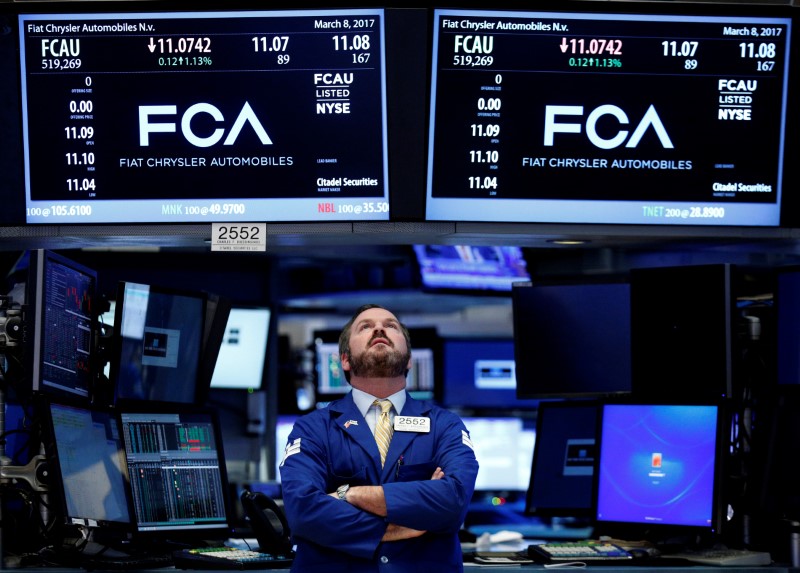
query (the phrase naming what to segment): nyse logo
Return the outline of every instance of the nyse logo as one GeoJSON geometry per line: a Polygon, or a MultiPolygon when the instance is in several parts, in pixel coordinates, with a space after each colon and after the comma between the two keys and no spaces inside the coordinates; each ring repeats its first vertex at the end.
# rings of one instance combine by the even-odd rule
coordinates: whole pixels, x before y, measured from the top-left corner
{"type": "MultiPolygon", "coordinates": [[[[600,106],[590,112],[585,122],[586,136],[592,144],[601,149],[614,149],[623,144],[628,148],[636,148],[644,135],[650,128],[654,130],[663,147],[670,149],[674,147],[664,126],[653,105],[649,107],[631,135],[628,130],[619,129],[615,135],[609,139],[602,138],[597,131],[597,123],[605,116],[613,116],[620,125],[630,125],[628,115],[620,108],[610,104],[600,106]]],[[[555,133],[572,134],[580,134],[582,130],[582,124],[557,120],[562,116],[584,117],[584,106],[571,106],[547,105],[545,112],[544,146],[553,146],[555,133]]]]}
{"type": "MultiPolygon", "coordinates": [[[[182,114],[180,125],[182,134],[189,143],[197,147],[209,147],[215,145],[225,136],[224,145],[233,145],[246,124],[249,124],[263,145],[271,145],[272,141],[248,102],[246,101],[226,136],[224,127],[217,128],[208,137],[201,137],[192,131],[192,121],[198,114],[207,114],[217,123],[224,123],[225,119],[221,111],[216,107],[208,103],[198,103],[191,106],[182,114]]],[[[144,147],[150,145],[150,134],[161,133],[175,133],[177,128],[176,123],[169,121],[156,121],[155,116],[177,116],[177,105],[154,105],[152,106],[139,106],[139,144],[144,147]]]]}

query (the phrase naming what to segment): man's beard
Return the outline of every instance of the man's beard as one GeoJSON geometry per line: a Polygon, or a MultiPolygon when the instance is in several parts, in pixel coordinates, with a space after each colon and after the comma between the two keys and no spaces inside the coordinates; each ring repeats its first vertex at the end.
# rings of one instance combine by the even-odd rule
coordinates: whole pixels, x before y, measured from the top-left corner
{"type": "Polygon", "coordinates": [[[405,376],[406,371],[410,358],[410,353],[403,353],[392,348],[388,348],[383,352],[365,352],[358,356],[350,355],[350,360],[351,374],[361,377],[376,378],[390,378],[398,376],[405,376]]]}

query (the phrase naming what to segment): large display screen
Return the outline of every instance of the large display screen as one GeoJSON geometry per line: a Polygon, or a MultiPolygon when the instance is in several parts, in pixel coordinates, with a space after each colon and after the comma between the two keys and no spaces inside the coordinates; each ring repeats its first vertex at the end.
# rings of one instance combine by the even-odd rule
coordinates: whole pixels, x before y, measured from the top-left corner
{"type": "Polygon", "coordinates": [[[432,220],[515,222],[778,226],[780,217],[789,75],[791,20],[786,11],[771,10],[768,15],[649,14],[654,8],[623,3],[620,9],[603,4],[604,13],[435,10],[426,218],[432,220]]]}
{"type": "Polygon", "coordinates": [[[388,210],[384,13],[381,9],[349,10],[85,13],[32,13],[19,15],[26,209],[28,223],[133,223],[235,221],[387,220],[388,210]]]}

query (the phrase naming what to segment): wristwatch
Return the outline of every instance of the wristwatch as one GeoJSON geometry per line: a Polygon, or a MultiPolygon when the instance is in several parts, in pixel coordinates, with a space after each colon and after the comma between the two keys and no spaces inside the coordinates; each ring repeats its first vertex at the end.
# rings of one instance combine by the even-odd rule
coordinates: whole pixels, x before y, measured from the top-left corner
{"type": "Polygon", "coordinates": [[[337,488],[337,495],[340,500],[342,500],[346,501],[346,495],[351,485],[347,484],[343,484],[337,488]]]}

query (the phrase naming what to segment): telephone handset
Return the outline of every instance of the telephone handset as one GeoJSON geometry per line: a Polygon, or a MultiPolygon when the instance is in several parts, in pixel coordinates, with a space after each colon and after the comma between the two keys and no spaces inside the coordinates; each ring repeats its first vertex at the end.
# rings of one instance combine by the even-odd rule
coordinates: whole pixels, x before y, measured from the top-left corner
{"type": "Polygon", "coordinates": [[[240,497],[245,514],[249,520],[261,552],[279,555],[288,555],[292,553],[292,544],[290,538],[290,530],[284,514],[272,498],[260,492],[243,491],[240,497]]]}

